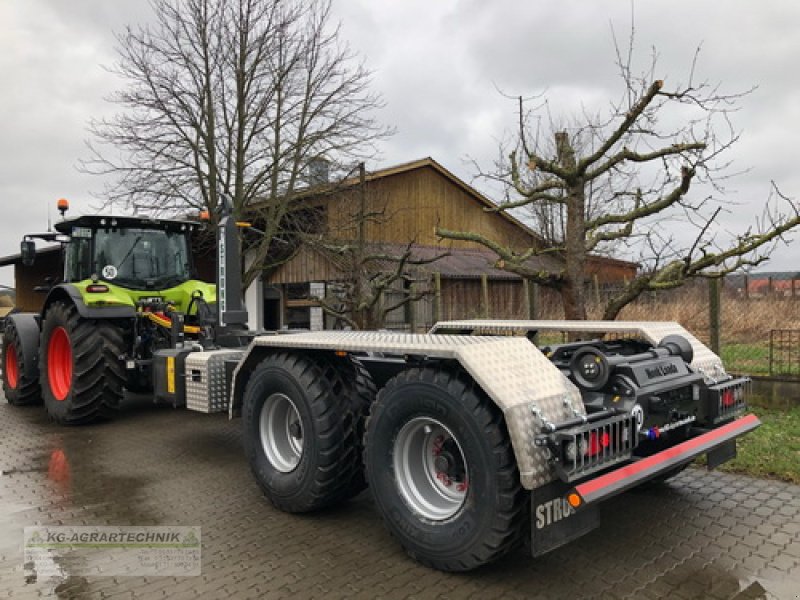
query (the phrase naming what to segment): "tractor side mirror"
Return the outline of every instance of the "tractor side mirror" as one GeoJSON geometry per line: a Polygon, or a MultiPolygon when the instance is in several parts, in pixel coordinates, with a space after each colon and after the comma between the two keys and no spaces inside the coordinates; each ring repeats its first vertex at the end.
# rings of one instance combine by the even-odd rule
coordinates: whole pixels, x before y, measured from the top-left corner
{"type": "Polygon", "coordinates": [[[30,240],[23,240],[21,243],[21,250],[22,264],[25,266],[31,266],[34,264],[36,252],[35,245],[34,241],[30,240]]]}

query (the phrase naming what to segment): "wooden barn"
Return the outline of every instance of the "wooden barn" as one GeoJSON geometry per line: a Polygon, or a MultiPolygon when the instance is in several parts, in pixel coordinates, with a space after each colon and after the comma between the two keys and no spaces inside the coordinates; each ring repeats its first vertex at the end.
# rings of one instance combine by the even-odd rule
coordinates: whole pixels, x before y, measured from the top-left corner
{"type": "MultiPolygon", "coordinates": [[[[532,230],[509,214],[486,211],[496,205],[430,157],[366,174],[364,186],[356,179],[316,186],[298,200],[318,209],[322,234],[327,238],[352,244],[354,240],[363,240],[370,250],[379,249],[381,253],[399,255],[410,246],[412,259],[426,264],[408,266],[407,276],[388,295],[385,301],[390,303],[410,292],[409,285],[429,292],[423,299],[391,312],[384,325],[390,329],[423,330],[439,319],[474,318],[525,318],[531,315],[531,296],[535,292],[516,275],[498,268],[496,255],[478,244],[455,240],[442,240],[436,236],[435,228],[439,226],[454,230],[477,232],[518,249],[541,246],[541,240],[532,230]]],[[[304,244],[289,260],[273,270],[262,274],[260,282],[249,289],[247,303],[251,313],[251,325],[264,329],[298,328],[320,329],[341,326],[341,322],[324,314],[317,299],[328,295],[348,277],[351,268],[332,251],[325,252],[312,244],[304,244]],[[259,314],[253,315],[253,306],[263,307],[259,314]]],[[[638,267],[635,263],[593,256],[589,261],[589,277],[600,284],[612,284],[634,276],[638,267]]],[[[550,255],[531,258],[531,266],[553,270],[560,269],[559,259],[550,255]]]]}

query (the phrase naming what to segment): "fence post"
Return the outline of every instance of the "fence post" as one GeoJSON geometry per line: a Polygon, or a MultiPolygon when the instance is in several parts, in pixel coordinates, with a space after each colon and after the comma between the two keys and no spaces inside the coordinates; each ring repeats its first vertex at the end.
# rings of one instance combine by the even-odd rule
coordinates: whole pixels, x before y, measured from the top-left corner
{"type": "Polygon", "coordinates": [[[718,355],[720,354],[721,309],[720,278],[713,277],[708,280],[709,300],[709,314],[710,342],[711,350],[718,355]]]}
{"type": "Polygon", "coordinates": [[[528,319],[532,320],[536,320],[538,317],[539,293],[539,287],[534,281],[527,279],[523,279],[523,286],[528,319]]]}
{"type": "MultiPolygon", "coordinates": [[[[409,300],[408,304],[409,318],[409,325],[411,333],[416,333],[416,311],[416,302],[413,300],[409,300]]],[[[409,297],[413,299],[415,292],[415,283],[411,282],[409,286],[409,297]]]]}
{"type": "Polygon", "coordinates": [[[769,357],[769,375],[772,376],[774,375],[773,367],[774,361],[774,335],[775,331],[770,329],[769,357]]]}
{"type": "Polygon", "coordinates": [[[489,300],[488,279],[488,275],[484,273],[481,276],[481,318],[488,319],[489,317],[489,300]]]}
{"type": "Polygon", "coordinates": [[[437,271],[434,275],[434,290],[433,321],[435,323],[442,319],[442,305],[441,282],[441,274],[437,271]]]}

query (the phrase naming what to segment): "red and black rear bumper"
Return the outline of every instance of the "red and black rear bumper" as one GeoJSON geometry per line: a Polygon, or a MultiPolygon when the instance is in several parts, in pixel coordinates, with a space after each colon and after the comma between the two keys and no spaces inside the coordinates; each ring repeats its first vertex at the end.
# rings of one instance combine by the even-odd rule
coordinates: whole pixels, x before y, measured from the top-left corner
{"type": "Polygon", "coordinates": [[[566,499],[570,506],[575,509],[604,500],[688,462],[700,455],[708,453],[732,444],[736,438],[753,430],[761,424],[759,419],[751,414],[640,460],[579,484],[567,493],[566,499]]]}

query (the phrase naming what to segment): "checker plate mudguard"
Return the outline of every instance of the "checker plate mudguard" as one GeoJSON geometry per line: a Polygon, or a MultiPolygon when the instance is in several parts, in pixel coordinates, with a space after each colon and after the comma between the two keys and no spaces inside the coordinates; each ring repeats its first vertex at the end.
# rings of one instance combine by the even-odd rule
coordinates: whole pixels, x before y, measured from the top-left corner
{"type": "Polygon", "coordinates": [[[531,491],[531,556],[539,556],[549,552],[588,533],[600,525],[598,504],[594,504],[578,512],[570,506],[565,497],[570,487],[561,481],[555,481],[531,491]]]}

